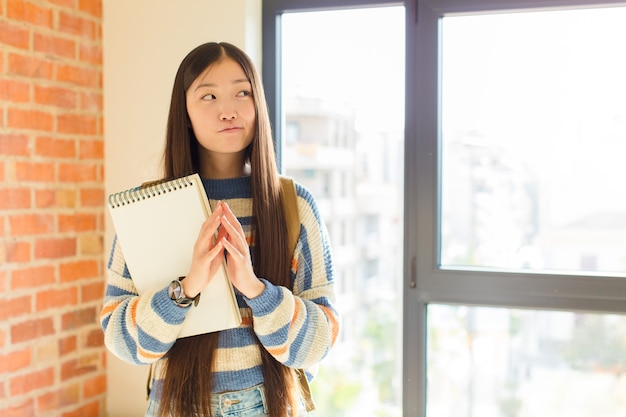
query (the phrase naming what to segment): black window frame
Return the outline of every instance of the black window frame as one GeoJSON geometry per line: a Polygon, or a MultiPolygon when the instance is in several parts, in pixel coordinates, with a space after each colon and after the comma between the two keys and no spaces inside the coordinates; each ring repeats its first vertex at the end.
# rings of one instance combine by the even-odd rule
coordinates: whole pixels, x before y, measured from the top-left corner
{"type": "Polygon", "coordinates": [[[407,0],[403,1],[333,0],[264,0],[262,7],[262,72],[270,114],[279,166],[282,166],[282,111],[280,78],[280,21],[282,13],[401,5],[405,7],[406,39],[405,72],[404,237],[403,272],[403,401],[403,416],[426,416],[426,355],[427,305],[432,303],[626,314],[626,278],[622,276],[574,275],[547,273],[498,271],[463,268],[442,268],[439,263],[440,197],[440,110],[439,47],[440,19],[446,15],[495,12],[566,9],[583,7],[626,6],[626,1],[603,0],[600,6],[596,0],[407,0]]]}

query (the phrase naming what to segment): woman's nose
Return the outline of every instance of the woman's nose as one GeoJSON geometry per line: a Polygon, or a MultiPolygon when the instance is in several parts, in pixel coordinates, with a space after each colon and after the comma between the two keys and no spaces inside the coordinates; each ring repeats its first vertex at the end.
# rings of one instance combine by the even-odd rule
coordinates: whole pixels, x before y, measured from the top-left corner
{"type": "Polygon", "coordinates": [[[232,120],[236,119],[237,115],[236,111],[232,108],[223,108],[219,116],[221,120],[232,120]]]}
{"type": "Polygon", "coordinates": [[[236,114],[233,112],[229,112],[231,113],[222,113],[221,117],[220,115],[221,120],[233,120],[236,118],[236,114]]]}

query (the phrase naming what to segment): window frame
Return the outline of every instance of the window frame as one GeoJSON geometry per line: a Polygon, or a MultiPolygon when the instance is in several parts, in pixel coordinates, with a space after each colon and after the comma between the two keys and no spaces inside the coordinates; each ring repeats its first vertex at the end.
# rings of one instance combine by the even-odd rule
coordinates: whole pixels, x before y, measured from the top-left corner
{"type": "Polygon", "coordinates": [[[439,263],[439,239],[441,203],[440,194],[441,148],[440,115],[440,19],[447,15],[475,13],[540,10],[583,7],[626,6],[624,0],[603,0],[601,6],[594,0],[439,0],[371,1],[367,0],[264,0],[262,8],[263,60],[262,71],[268,105],[275,137],[275,147],[279,166],[283,166],[281,149],[283,141],[280,61],[280,18],[283,13],[403,5],[406,11],[405,98],[404,200],[403,307],[403,348],[402,404],[404,416],[426,416],[426,365],[427,305],[431,303],[626,314],[626,278],[618,276],[517,272],[464,268],[442,268],[439,263]]]}

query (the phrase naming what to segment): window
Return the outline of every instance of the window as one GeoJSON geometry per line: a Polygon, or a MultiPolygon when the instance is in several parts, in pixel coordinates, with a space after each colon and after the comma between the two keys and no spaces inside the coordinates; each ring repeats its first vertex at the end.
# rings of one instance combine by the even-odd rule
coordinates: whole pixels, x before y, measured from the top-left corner
{"type": "Polygon", "coordinates": [[[626,56],[620,52],[626,35],[626,8],[604,8],[444,17],[441,21],[442,81],[442,265],[580,272],[624,273],[626,268],[626,197],[626,168],[621,157],[626,154],[626,77],[626,56]]]}
{"type": "MultiPolygon", "coordinates": [[[[406,50],[404,70],[404,140],[397,141],[393,133],[354,136],[355,147],[376,150],[368,154],[358,153],[351,160],[336,152],[337,160],[350,162],[349,180],[357,191],[363,179],[374,174],[383,181],[404,184],[402,216],[376,211],[352,224],[355,236],[366,235],[368,221],[380,214],[379,233],[383,247],[394,236],[403,236],[402,260],[390,257],[364,258],[357,269],[347,265],[342,271],[343,306],[354,306],[361,298],[381,312],[390,306],[362,295],[360,276],[396,270],[401,279],[387,283],[385,294],[395,285],[403,305],[402,333],[394,354],[403,361],[394,365],[390,392],[402,393],[401,408],[377,409],[381,416],[440,417],[463,415],[534,417],[545,415],[619,415],[624,399],[619,388],[602,395],[602,387],[618,387],[626,383],[620,370],[625,362],[622,332],[626,310],[626,246],[624,228],[626,176],[620,160],[626,141],[625,83],[620,74],[626,73],[619,42],[626,38],[622,0],[605,0],[601,8],[592,0],[409,0],[388,5],[402,4],[406,50]]],[[[285,73],[278,83],[276,62],[282,62],[281,19],[291,13],[379,6],[387,1],[264,0],[264,74],[268,100],[279,139],[288,96],[282,101],[285,73]]],[[[351,329],[364,325],[359,315],[346,314],[345,326],[351,329]]],[[[371,320],[370,331],[380,334],[388,323],[371,320]]],[[[376,252],[376,241],[362,243],[361,253],[376,252]]],[[[350,141],[344,133],[324,139],[345,142],[350,150],[350,141]]],[[[327,26],[308,28],[320,41],[327,26]]],[[[371,48],[366,53],[373,60],[387,48],[371,48]]],[[[377,100],[381,89],[369,89],[371,100],[377,100]]],[[[344,333],[341,340],[349,345],[355,337],[344,333]]],[[[355,192],[354,201],[364,208],[362,195],[355,192]]],[[[358,407],[347,407],[344,416],[359,412],[358,407]]],[[[346,30],[351,17],[336,25],[346,30]]],[[[326,69],[336,71],[342,67],[331,62],[326,69]]],[[[376,23],[370,31],[386,34],[376,23]]],[[[317,42],[322,51],[329,44],[317,42]]]]}

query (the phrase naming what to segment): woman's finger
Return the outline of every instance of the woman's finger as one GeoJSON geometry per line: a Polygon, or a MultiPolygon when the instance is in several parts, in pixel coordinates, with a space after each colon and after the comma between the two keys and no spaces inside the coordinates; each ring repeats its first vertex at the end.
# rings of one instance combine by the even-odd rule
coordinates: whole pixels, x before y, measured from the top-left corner
{"type": "Polygon", "coordinates": [[[217,210],[202,224],[197,240],[196,245],[199,250],[206,250],[210,249],[215,242],[214,236],[218,229],[221,223],[221,210],[217,210]]]}

